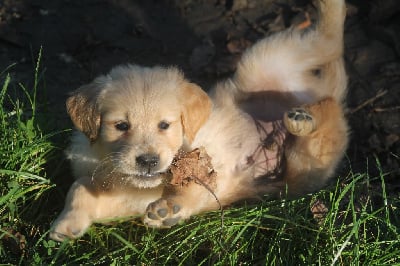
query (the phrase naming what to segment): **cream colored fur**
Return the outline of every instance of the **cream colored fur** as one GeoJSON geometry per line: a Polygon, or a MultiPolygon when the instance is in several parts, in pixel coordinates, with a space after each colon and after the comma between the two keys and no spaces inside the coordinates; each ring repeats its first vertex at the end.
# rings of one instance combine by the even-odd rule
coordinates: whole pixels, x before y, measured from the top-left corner
{"type": "Polygon", "coordinates": [[[344,113],[344,100],[346,93],[347,79],[342,58],[343,48],[343,26],[345,15],[345,3],[341,0],[325,0],[318,2],[320,15],[318,24],[311,29],[301,30],[293,28],[266,38],[258,42],[244,53],[233,77],[216,85],[212,93],[214,107],[208,122],[200,129],[192,145],[192,149],[203,145],[211,157],[217,176],[217,184],[213,195],[202,185],[194,182],[187,187],[173,189],[163,194],[162,198],[149,206],[144,218],[145,224],[155,227],[169,226],[194,214],[220,208],[215,196],[223,206],[239,200],[264,196],[277,197],[294,197],[321,189],[332,176],[347,147],[348,139],[348,128],[344,113]],[[249,159],[260,146],[260,135],[253,119],[267,123],[276,120],[283,119],[286,128],[289,132],[285,144],[284,156],[286,163],[283,167],[283,173],[272,176],[263,176],[270,168],[278,165],[272,153],[262,169],[257,163],[249,164],[249,159]],[[162,217],[156,214],[161,210],[168,213],[162,217]],[[176,213],[172,212],[173,207],[181,209],[176,213]],[[302,117],[303,121],[289,117],[302,117]]]}
{"type": "Polygon", "coordinates": [[[302,195],[319,189],[326,184],[344,154],[348,140],[348,127],[343,113],[346,90],[346,76],[342,59],[343,45],[343,23],[345,15],[345,5],[343,0],[325,0],[319,2],[320,17],[316,27],[304,30],[292,29],[270,36],[258,42],[244,54],[233,77],[217,84],[211,95],[213,104],[212,109],[209,98],[195,85],[190,83],[174,68],[144,68],[136,66],[117,67],[108,74],[77,90],[67,101],[67,107],[73,121],[79,132],[74,135],[68,152],[77,181],[72,186],[67,196],[65,208],[52,226],[50,237],[58,241],[81,236],[93,222],[118,217],[141,215],[146,225],[153,227],[168,227],[203,211],[219,209],[219,205],[214,196],[224,205],[248,198],[292,196],[302,195]],[[193,182],[187,186],[170,187],[163,183],[165,173],[178,149],[190,150],[200,146],[204,147],[212,159],[214,169],[217,173],[216,186],[212,194],[204,185],[193,182]],[[282,121],[279,130],[287,139],[275,138],[275,144],[264,150],[267,155],[250,160],[262,141],[255,120],[269,128],[278,120],[282,121]],[[140,166],[143,155],[152,155],[160,160],[150,160],[147,167],[140,166]],[[284,158],[281,171],[274,172],[280,158],[284,158]],[[283,157],[275,151],[283,148],[283,157]],[[162,122],[168,122],[167,130],[162,122]]]}
{"type": "Polygon", "coordinates": [[[131,65],[115,67],[108,75],[102,76],[75,91],[67,101],[67,109],[78,131],[74,133],[67,155],[71,162],[73,173],[77,180],[72,186],[68,193],[64,209],[52,226],[50,237],[60,241],[81,236],[92,223],[119,217],[142,215],[149,204],[162,196],[164,177],[176,153],[188,143],[192,141],[198,129],[208,118],[211,108],[211,103],[207,95],[196,85],[188,82],[176,68],[166,68],[160,67],[148,68],[131,65]],[[143,166],[141,162],[146,156],[155,160],[143,166]]]}

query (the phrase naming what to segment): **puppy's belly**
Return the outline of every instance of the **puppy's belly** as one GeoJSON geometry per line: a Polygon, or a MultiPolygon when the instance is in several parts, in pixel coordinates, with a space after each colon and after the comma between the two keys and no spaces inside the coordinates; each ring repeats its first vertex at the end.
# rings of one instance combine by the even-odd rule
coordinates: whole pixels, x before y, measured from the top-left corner
{"type": "Polygon", "coordinates": [[[283,149],[283,145],[286,135],[286,131],[281,121],[270,122],[266,121],[253,119],[250,115],[235,108],[225,108],[213,113],[206,125],[200,130],[193,145],[193,148],[203,146],[212,159],[212,163],[217,173],[217,179],[222,178],[235,178],[235,176],[247,176],[251,178],[268,175],[272,178],[275,176],[275,170],[280,165],[283,149]]]}
{"type": "Polygon", "coordinates": [[[265,176],[274,180],[281,171],[281,164],[284,152],[284,142],[286,138],[287,133],[286,129],[283,124],[282,120],[272,121],[254,120],[259,138],[259,143],[252,154],[247,157],[246,164],[243,168],[249,167],[253,168],[254,177],[265,176]]]}

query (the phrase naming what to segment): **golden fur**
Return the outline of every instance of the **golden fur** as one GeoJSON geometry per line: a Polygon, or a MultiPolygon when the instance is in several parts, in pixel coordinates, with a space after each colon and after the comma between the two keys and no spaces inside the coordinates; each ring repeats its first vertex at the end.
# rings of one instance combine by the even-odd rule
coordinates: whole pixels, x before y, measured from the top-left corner
{"type": "MultiPolygon", "coordinates": [[[[222,205],[227,205],[239,200],[267,195],[274,197],[285,196],[294,197],[318,190],[326,184],[346,150],[348,141],[348,127],[343,113],[347,82],[342,56],[343,48],[343,26],[345,15],[345,3],[341,0],[325,0],[319,2],[320,21],[314,28],[305,30],[291,29],[268,37],[260,41],[244,53],[233,77],[216,85],[211,95],[214,105],[210,118],[199,131],[191,147],[204,146],[211,158],[217,175],[214,195],[201,185],[194,182],[187,187],[176,187],[163,193],[163,197],[155,202],[150,204],[144,216],[144,223],[153,227],[168,227],[195,214],[205,211],[218,209],[219,205],[214,196],[216,196],[222,205]],[[279,166],[274,149],[265,149],[269,154],[256,157],[254,163],[249,163],[249,158],[260,148],[260,132],[258,124],[262,123],[267,124],[282,118],[289,135],[285,141],[284,157],[286,162],[281,173],[269,175],[271,168],[279,166]]],[[[278,147],[282,141],[275,139],[278,147]]]]}
{"type": "Polygon", "coordinates": [[[202,211],[219,209],[219,205],[212,194],[203,186],[194,182],[184,187],[166,187],[162,182],[164,174],[178,149],[190,150],[203,145],[211,157],[214,168],[217,173],[215,194],[223,206],[245,198],[257,198],[264,195],[279,196],[287,192],[289,196],[297,196],[320,189],[332,175],[347,146],[348,127],[343,112],[347,81],[342,58],[345,5],[343,0],[324,0],[319,3],[320,20],[315,28],[305,30],[291,29],[268,37],[258,42],[244,54],[233,77],[216,85],[211,95],[213,106],[201,89],[185,80],[180,72],[173,68],[146,68],[134,66],[117,67],[108,74],[77,90],[67,101],[67,108],[75,125],[79,131],[73,136],[71,145],[67,153],[72,162],[73,171],[77,179],[68,193],[64,210],[53,224],[50,237],[56,240],[79,237],[95,221],[123,216],[142,215],[145,224],[152,227],[169,227],[202,211]],[[260,132],[257,124],[264,124],[268,132],[275,126],[275,120],[283,120],[278,129],[286,138],[277,137],[274,144],[265,151],[265,157],[256,156],[253,163],[248,160],[260,146],[260,132]],[[285,163],[281,172],[274,172],[274,168],[280,168],[278,149],[283,146],[285,163]]]}

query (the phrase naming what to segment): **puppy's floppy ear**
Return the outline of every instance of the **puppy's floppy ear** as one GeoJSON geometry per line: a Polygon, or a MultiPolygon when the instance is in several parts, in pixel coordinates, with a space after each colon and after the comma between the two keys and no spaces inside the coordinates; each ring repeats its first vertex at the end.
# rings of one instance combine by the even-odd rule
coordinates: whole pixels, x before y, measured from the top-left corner
{"type": "Polygon", "coordinates": [[[198,131],[201,127],[207,120],[211,112],[212,106],[211,100],[207,94],[198,86],[192,83],[186,83],[182,88],[182,101],[183,105],[182,120],[183,130],[187,140],[191,143],[194,139],[198,131]]]}
{"type": "Polygon", "coordinates": [[[66,102],[67,111],[70,116],[72,121],[77,129],[81,131],[89,138],[91,142],[95,141],[97,137],[100,125],[100,113],[97,107],[97,98],[98,98],[102,83],[95,81],[87,85],[82,86],[73,92],[66,102]]]}

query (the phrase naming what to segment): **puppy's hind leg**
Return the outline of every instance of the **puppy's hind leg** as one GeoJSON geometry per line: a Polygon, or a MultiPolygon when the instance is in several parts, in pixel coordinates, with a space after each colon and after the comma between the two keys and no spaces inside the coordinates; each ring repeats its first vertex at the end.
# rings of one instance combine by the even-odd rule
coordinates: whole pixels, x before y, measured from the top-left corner
{"type": "Polygon", "coordinates": [[[335,39],[341,43],[343,38],[343,25],[346,13],[346,7],[345,0],[318,0],[319,21],[317,26],[317,30],[319,33],[319,35],[323,35],[327,38],[335,39]]]}
{"type": "Polygon", "coordinates": [[[343,37],[345,16],[346,14],[346,6],[344,0],[318,0],[317,5],[319,14],[319,18],[315,28],[300,35],[297,45],[300,47],[297,51],[299,55],[297,62],[304,62],[303,66],[302,83],[307,93],[313,95],[313,100],[320,100],[329,97],[333,97],[337,102],[342,102],[345,98],[347,86],[347,78],[342,57],[344,44],[343,37]]]}
{"type": "Polygon", "coordinates": [[[308,69],[308,72],[313,74],[304,75],[304,83],[310,92],[316,96],[313,98],[319,100],[330,96],[339,102],[343,102],[346,94],[347,86],[347,78],[342,57],[344,44],[343,38],[345,17],[346,13],[346,6],[344,0],[319,0],[317,3],[319,14],[319,18],[315,30],[305,34],[306,37],[300,39],[309,43],[304,45],[304,60],[308,61],[308,66],[303,69],[308,69]]]}
{"type": "Polygon", "coordinates": [[[348,144],[348,127],[341,107],[336,101],[331,98],[327,98],[316,103],[317,104],[306,105],[300,108],[295,108],[285,113],[284,118],[284,123],[289,132],[295,137],[293,143],[286,148],[285,153],[287,160],[287,165],[285,177],[285,182],[288,186],[289,196],[296,196],[315,191],[321,188],[331,176],[337,165],[343,156],[348,144]]]}
{"type": "Polygon", "coordinates": [[[306,50],[311,48],[310,52],[314,52],[316,56],[309,58],[317,64],[323,64],[341,57],[343,50],[343,34],[346,11],[345,0],[317,0],[318,20],[315,29],[305,33],[306,38],[301,39],[306,42],[310,40],[310,43],[304,43],[303,48],[306,50]],[[321,59],[321,63],[317,61],[321,59]]]}

